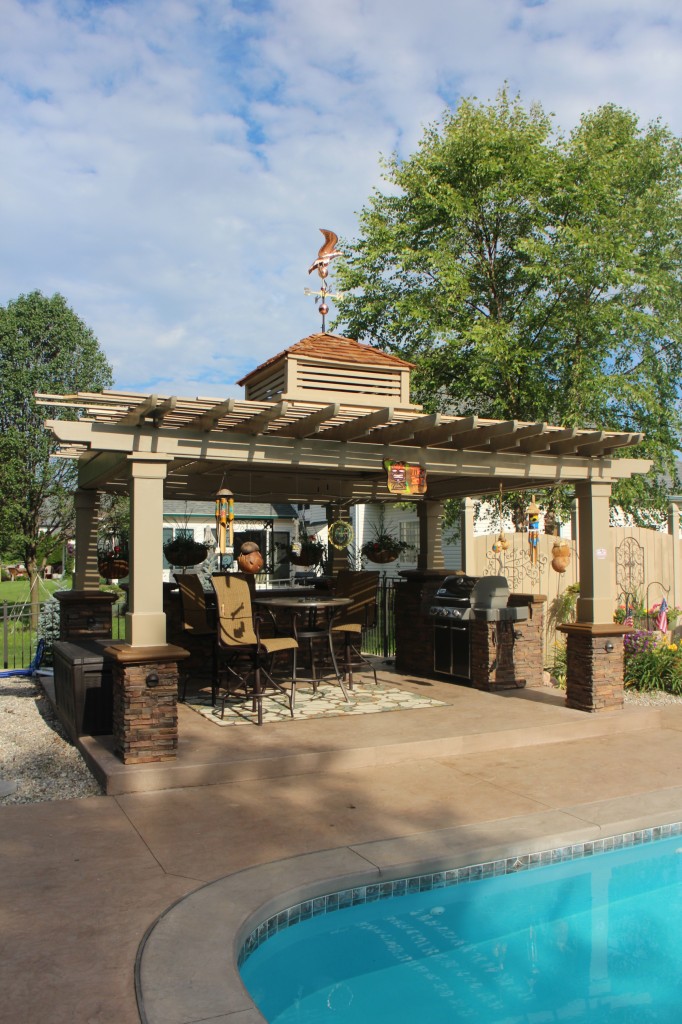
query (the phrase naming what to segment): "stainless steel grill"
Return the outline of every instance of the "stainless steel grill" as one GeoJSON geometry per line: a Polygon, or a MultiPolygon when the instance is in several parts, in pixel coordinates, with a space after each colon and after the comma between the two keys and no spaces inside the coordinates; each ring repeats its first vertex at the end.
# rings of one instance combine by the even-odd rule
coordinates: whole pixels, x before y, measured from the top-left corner
{"type": "Polygon", "coordinates": [[[447,577],[434,596],[429,612],[434,628],[434,671],[464,681],[469,681],[471,677],[470,652],[470,624],[476,620],[494,623],[520,621],[528,618],[528,608],[508,606],[510,591],[506,578],[501,576],[483,577],[471,577],[461,574],[447,577]]]}

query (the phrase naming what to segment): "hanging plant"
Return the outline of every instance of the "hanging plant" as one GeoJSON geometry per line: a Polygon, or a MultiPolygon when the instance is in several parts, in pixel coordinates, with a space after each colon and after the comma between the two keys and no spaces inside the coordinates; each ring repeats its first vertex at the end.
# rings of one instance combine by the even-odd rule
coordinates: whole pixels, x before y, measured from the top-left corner
{"type": "Polygon", "coordinates": [[[123,534],[109,534],[98,539],[98,569],[101,576],[107,580],[123,578],[128,575],[129,567],[129,556],[128,537],[123,534]]]}
{"type": "Polygon", "coordinates": [[[164,554],[170,565],[183,568],[199,564],[207,558],[208,552],[207,546],[195,540],[191,530],[179,530],[175,537],[165,542],[163,546],[164,554]]]}
{"type": "Polygon", "coordinates": [[[384,564],[395,560],[406,550],[410,547],[409,543],[400,540],[384,530],[376,533],[373,539],[365,542],[360,549],[362,554],[367,560],[377,564],[384,564]]]}

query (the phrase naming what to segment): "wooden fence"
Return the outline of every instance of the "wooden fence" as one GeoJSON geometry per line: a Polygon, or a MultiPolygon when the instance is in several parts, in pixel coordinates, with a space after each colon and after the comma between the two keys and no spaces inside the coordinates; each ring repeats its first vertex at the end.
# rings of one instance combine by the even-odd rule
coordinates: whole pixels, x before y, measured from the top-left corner
{"type": "MultiPolygon", "coordinates": [[[[562,574],[552,568],[552,548],[558,538],[540,534],[533,558],[527,533],[506,534],[509,545],[506,551],[493,552],[496,534],[473,537],[473,566],[470,570],[471,575],[502,575],[507,578],[512,592],[540,594],[547,596],[545,640],[546,659],[550,661],[556,638],[556,624],[566,620],[567,609],[574,604],[580,573],[577,545],[574,540],[567,540],[570,552],[569,564],[562,574]]],[[[614,615],[621,604],[640,605],[650,609],[664,598],[671,609],[682,606],[682,540],[670,533],[635,527],[612,527],[610,531],[611,551],[606,554],[605,565],[612,566],[612,590],[614,615]]],[[[652,616],[649,628],[654,628],[652,616]]]]}

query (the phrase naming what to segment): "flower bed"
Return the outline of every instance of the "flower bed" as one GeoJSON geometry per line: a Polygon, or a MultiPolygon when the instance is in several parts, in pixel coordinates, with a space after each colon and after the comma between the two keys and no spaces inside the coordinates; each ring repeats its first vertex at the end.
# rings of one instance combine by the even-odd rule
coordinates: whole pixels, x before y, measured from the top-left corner
{"type": "Polygon", "coordinates": [[[682,651],[676,643],[670,643],[665,635],[656,631],[639,630],[624,636],[625,664],[624,679],[627,687],[641,691],[651,691],[660,690],[675,694],[682,694],[682,651]]]}

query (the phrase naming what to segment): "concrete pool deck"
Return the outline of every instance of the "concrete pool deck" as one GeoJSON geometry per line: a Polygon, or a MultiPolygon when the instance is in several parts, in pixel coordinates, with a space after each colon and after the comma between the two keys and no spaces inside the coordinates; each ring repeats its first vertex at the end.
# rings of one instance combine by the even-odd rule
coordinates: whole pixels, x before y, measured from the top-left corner
{"type": "MultiPolygon", "coordinates": [[[[209,1021],[216,1024],[253,1024],[261,1021],[234,973],[234,952],[253,923],[302,897],[374,880],[419,873],[682,820],[682,707],[628,708],[620,713],[590,716],[564,708],[558,694],[517,691],[487,695],[442,683],[428,691],[450,702],[440,708],[232,730],[201,722],[202,738],[184,738],[195,782],[81,800],[0,807],[3,1020],[11,1024],[34,1023],[136,1024],[140,1020],[135,991],[136,955],[144,1018],[150,1024],[209,1021]]],[[[200,729],[195,713],[182,708],[181,728],[200,729]]]]}

